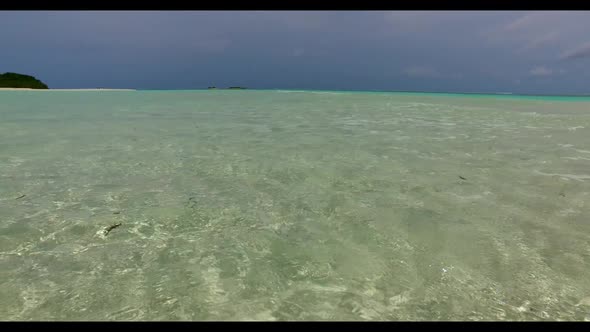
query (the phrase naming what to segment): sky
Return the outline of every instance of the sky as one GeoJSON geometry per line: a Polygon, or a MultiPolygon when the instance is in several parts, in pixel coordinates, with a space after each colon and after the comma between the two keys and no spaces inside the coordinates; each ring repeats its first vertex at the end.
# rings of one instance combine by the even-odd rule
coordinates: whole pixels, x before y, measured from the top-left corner
{"type": "Polygon", "coordinates": [[[503,92],[545,94],[590,94],[590,11],[257,11],[6,11],[0,14],[0,72],[16,72],[35,76],[53,88],[87,88],[186,89],[235,86],[254,88],[344,90],[368,90],[470,92],[503,92]]]}

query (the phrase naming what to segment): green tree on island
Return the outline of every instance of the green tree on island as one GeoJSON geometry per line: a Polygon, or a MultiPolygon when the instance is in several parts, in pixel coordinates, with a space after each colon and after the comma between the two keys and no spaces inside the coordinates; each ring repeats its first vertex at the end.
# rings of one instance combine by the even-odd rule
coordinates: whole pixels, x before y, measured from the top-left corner
{"type": "Polygon", "coordinates": [[[48,89],[48,86],[44,83],[32,76],[15,73],[9,72],[4,73],[0,75],[0,88],[20,88],[43,89],[48,89]]]}

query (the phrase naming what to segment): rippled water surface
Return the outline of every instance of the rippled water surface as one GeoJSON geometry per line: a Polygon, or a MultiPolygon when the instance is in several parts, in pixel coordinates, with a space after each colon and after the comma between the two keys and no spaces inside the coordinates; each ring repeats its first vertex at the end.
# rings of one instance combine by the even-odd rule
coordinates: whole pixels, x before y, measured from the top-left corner
{"type": "Polygon", "coordinates": [[[0,91],[0,320],[590,320],[590,99],[530,98],[415,94],[264,91],[82,92],[0,91]],[[121,223],[105,235],[105,228],[121,223]]]}

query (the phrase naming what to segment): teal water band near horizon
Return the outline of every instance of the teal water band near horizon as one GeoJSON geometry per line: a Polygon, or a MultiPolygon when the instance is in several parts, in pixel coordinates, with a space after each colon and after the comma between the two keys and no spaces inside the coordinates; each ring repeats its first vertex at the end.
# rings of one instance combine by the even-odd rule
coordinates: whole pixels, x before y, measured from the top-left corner
{"type": "Polygon", "coordinates": [[[482,98],[522,99],[527,100],[552,101],[580,101],[585,102],[590,101],[590,95],[547,95],[525,94],[501,93],[473,93],[465,92],[461,93],[457,92],[431,92],[409,91],[393,91],[349,90],[316,90],[294,89],[255,89],[251,88],[243,89],[227,89],[223,88],[209,89],[204,88],[202,89],[138,89],[135,91],[170,92],[187,92],[191,91],[200,92],[222,92],[231,91],[232,93],[239,92],[263,92],[270,91],[296,93],[314,93],[363,94],[388,94],[395,95],[445,97],[459,97],[482,98]]]}
{"type": "MultiPolygon", "coordinates": [[[[102,89],[56,89],[38,90],[42,91],[77,92],[176,92],[222,92],[231,91],[232,93],[241,92],[264,92],[269,91],[295,93],[323,93],[346,94],[385,94],[403,96],[452,97],[487,98],[513,99],[526,100],[551,101],[566,101],[583,102],[590,101],[590,95],[553,95],[529,94],[507,93],[480,93],[458,92],[432,92],[410,91],[349,90],[316,90],[294,89],[256,89],[252,88],[234,89],[219,88],[213,89],[202,88],[198,89],[102,89]]],[[[37,92],[37,90],[0,90],[0,92],[28,92],[32,91],[37,92]]]]}

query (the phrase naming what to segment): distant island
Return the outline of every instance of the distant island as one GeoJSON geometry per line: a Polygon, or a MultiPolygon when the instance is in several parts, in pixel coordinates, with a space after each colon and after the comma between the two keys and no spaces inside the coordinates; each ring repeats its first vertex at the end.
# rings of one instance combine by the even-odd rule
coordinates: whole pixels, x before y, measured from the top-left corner
{"type": "Polygon", "coordinates": [[[4,73],[0,75],[0,88],[8,88],[41,89],[48,89],[48,86],[46,84],[32,76],[15,73],[9,72],[4,73]]]}
{"type": "MultiPolygon", "coordinates": [[[[245,87],[233,86],[229,87],[225,89],[234,89],[232,90],[239,89],[246,89],[245,87]]],[[[218,89],[218,88],[214,86],[211,86],[206,89],[218,89]]]]}

